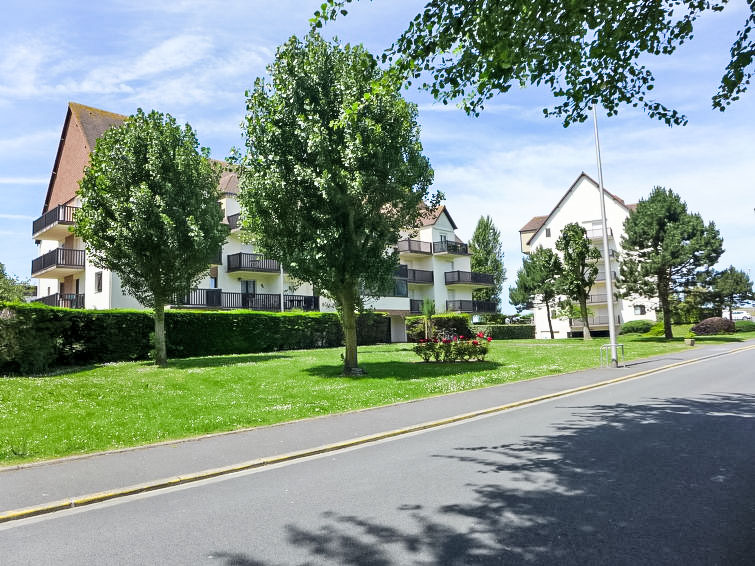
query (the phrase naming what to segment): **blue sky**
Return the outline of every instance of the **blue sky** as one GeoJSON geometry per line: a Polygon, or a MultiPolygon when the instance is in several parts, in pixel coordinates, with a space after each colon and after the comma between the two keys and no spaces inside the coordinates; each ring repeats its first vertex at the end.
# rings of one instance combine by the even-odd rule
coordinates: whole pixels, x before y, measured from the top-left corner
{"type": "MultiPolygon", "coordinates": [[[[244,92],[274,57],[275,47],[293,34],[304,35],[319,1],[203,0],[115,0],[98,2],[6,1],[0,35],[0,260],[11,273],[27,278],[36,249],[30,236],[32,220],[40,215],[68,100],[128,115],[138,107],[168,112],[195,127],[202,143],[221,159],[241,141],[239,125],[244,113],[244,92]]],[[[655,184],[680,192],[691,210],[716,223],[724,238],[723,267],[732,264],[751,273],[755,268],[755,99],[750,92],[723,114],[710,108],[710,100],[728,58],[728,48],[747,11],[745,2],[737,0],[721,14],[709,14],[697,23],[695,39],[672,56],[649,58],[646,62],[656,75],[656,98],[685,112],[691,121],[687,127],[670,128],[631,108],[623,108],[618,117],[600,119],[605,185],[629,203],[648,195],[655,184]]],[[[419,105],[425,151],[435,170],[435,187],[446,193],[446,202],[464,240],[470,238],[480,214],[490,214],[501,231],[509,285],[521,263],[517,230],[533,215],[547,214],[582,170],[596,176],[591,122],[564,129],[558,120],[542,118],[541,108],[551,102],[548,93],[537,89],[516,90],[493,100],[479,118],[468,117],[458,109],[436,104],[424,93],[411,89],[405,95],[419,105]]],[[[412,0],[377,0],[354,5],[349,16],[327,26],[325,32],[379,53],[393,41],[424,2],[412,0]]]]}

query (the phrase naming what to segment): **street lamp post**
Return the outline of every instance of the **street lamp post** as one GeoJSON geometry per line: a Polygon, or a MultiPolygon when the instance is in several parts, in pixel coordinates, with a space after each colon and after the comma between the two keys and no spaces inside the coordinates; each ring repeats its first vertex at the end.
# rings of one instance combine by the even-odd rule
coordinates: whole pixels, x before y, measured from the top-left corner
{"type": "Polygon", "coordinates": [[[611,275],[611,259],[609,253],[608,235],[605,208],[605,196],[598,130],[596,105],[593,103],[592,109],[593,113],[596,156],[599,179],[600,207],[601,213],[602,237],[604,267],[606,275],[606,287],[609,323],[610,355],[610,367],[618,367],[616,331],[614,320],[613,295],[613,283],[611,275]]]}

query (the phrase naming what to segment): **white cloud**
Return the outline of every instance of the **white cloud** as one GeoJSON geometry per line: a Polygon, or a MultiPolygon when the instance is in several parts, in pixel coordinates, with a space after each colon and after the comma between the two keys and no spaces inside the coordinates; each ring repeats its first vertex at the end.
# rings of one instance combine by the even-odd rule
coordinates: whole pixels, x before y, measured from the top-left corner
{"type": "Polygon", "coordinates": [[[0,154],[5,154],[11,152],[22,152],[27,153],[37,150],[49,151],[49,146],[56,144],[60,135],[60,131],[51,129],[31,133],[23,134],[15,137],[0,139],[0,154]]]}
{"type": "Polygon", "coordinates": [[[34,217],[28,215],[18,214],[12,214],[0,213],[0,219],[7,220],[14,220],[27,221],[34,220],[34,217]]]}
{"type": "Polygon", "coordinates": [[[18,177],[0,177],[0,184],[15,185],[23,185],[46,184],[49,182],[49,178],[18,177]]]}

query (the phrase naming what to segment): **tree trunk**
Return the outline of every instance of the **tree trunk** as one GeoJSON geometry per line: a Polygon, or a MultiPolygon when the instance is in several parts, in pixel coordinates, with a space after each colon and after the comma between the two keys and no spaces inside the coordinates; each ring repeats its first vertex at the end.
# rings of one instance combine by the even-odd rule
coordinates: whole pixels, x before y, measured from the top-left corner
{"type": "Polygon", "coordinates": [[[155,330],[154,335],[155,357],[155,364],[158,366],[163,367],[167,366],[167,358],[165,334],[164,314],[164,305],[160,304],[156,304],[154,310],[154,314],[155,330]]]}
{"type": "Polygon", "coordinates": [[[340,300],[342,311],[342,316],[345,346],[343,375],[361,375],[366,373],[358,367],[357,354],[357,340],[355,306],[355,295],[353,290],[344,292],[340,300]]]}
{"type": "Polygon", "coordinates": [[[729,304],[729,311],[730,319],[733,323],[733,302],[729,304]]]}
{"type": "Polygon", "coordinates": [[[546,299],[545,303],[548,322],[550,334],[550,338],[554,340],[554,333],[552,325],[551,315],[550,312],[549,303],[546,299]]]}
{"type": "Polygon", "coordinates": [[[659,276],[658,281],[658,291],[664,325],[664,335],[666,339],[671,339],[673,336],[671,321],[671,314],[669,300],[669,294],[668,283],[664,278],[659,276]]]}
{"type": "Polygon", "coordinates": [[[583,340],[592,340],[588,319],[588,312],[587,305],[585,297],[580,297],[580,311],[583,322],[583,340]]]}

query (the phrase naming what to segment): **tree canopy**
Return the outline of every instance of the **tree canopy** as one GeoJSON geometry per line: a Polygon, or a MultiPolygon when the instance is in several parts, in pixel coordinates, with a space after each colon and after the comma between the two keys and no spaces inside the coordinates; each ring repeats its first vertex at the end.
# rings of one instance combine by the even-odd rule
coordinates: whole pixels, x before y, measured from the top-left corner
{"type": "MultiPolygon", "coordinates": [[[[647,65],[647,55],[668,55],[693,38],[694,24],[703,13],[723,11],[729,0],[605,0],[566,2],[543,0],[488,1],[484,0],[428,0],[423,10],[413,18],[406,29],[384,53],[383,60],[391,62],[398,77],[409,82],[416,80],[437,99],[445,103],[459,99],[467,113],[478,114],[490,98],[518,86],[541,85],[549,89],[559,103],[543,110],[544,115],[560,117],[565,125],[584,121],[593,102],[600,104],[613,116],[622,105],[639,106],[651,117],[676,125],[687,124],[686,116],[652,98],[655,77],[647,65]]],[[[714,108],[723,110],[745,92],[749,85],[755,63],[755,3],[749,0],[749,11],[730,49],[730,58],[712,102],[714,108]]],[[[320,27],[324,21],[347,13],[346,6],[357,0],[327,0],[315,14],[313,25],[320,27]]]]}
{"type": "Polygon", "coordinates": [[[714,301],[721,305],[721,307],[729,310],[729,318],[733,319],[732,311],[734,307],[738,306],[745,302],[755,299],[755,294],[753,291],[753,284],[747,273],[737,269],[730,265],[728,268],[716,274],[713,280],[712,293],[713,291],[714,301]]]}
{"type": "Polygon", "coordinates": [[[244,123],[246,154],[238,156],[244,229],[267,256],[279,260],[294,278],[307,282],[335,300],[343,319],[346,347],[343,372],[358,373],[354,310],[361,305],[361,295],[392,294],[393,276],[398,265],[398,253],[392,250],[404,229],[417,228],[423,210],[431,210],[439,203],[436,197],[426,201],[433,174],[428,159],[422,154],[416,106],[402,99],[399,86],[373,90],[384,74],[374,57],[362,47],[325,42],[319,35],[311,33],[302,41],[294,37],[278,48],[274,62],[268,68],[270,79],[256,78],[253,89],[247,93],[247,112],[244,123]]]}
{"type": "Polygon", "coordinates": [[[554,338],[551,316],[552,309],[559,292],[559,280],[563,271],[563,267],[560,257],[550,248],[538,247],[523,259],[523,266],[518,270],[515,286],[510,288],[509,293],[510,302],[520,312],[525,309],[532,309],[538,302],[545,305],[551,339],[554,338]]]}
{"type": "Polygon", "coordinates": [[[7,302],[22,301],[27,295],[29,293],[30,287],[26,281],[22,281],[6,273],[5,267],[3,263],[0,263],[0,302],[7,301],[7,302]]]}
{"type": "Polygon", "coordinates": [[[493,275],[495,286],[473,291],[473,300],[490,301],[500,305],[501,301],[501,295],[506,272],[503,262],[503,254],[499,231],[490,216],[481,216],[477,224],[472,237],[469,242],[469,248],[471,256],[471,269],[475,272],[485,273],[493,275]]]}
{"type": "Polygon", "coordinates": [[[672,337],[670,300],[672,293],[683,293],[696,287],[700,280],[717,261],[723,252],[722,239],[713,221],[706,226],[699,214],[689,213],[685,202],[675,193],[662,187],[655,187],[648,198],[640,200],[635,211],[624,222],[625,233],[621,243],[623,251],[620,266],[621,279],[619,285],[624,296],[636,294],[650,298],[658,298],[663,316],[666,339],[672,337]]]}
{"type": "Polygon", "coordinates": [[[76,212],[74,232],[84,240],[89,258],[94,265],[118,274],[125,290],[142,304],[154,309],[156,361],[160,366],[166,363],[164,328],[164,307],[185,296],[207,270],[212,258],[226,239],[228,229],[221,224],[223,216],[218,200],[220,169],[209,160],[209,149],[199,149],[195,133],[189,125],[179,126],[172,116],[153,111],[146,114],[139,108],[136,114],[127,118],[122,126],[108,130],[98,140],[80,185],[81,209],[76,212]]]}
{"type": "MultiPolygon", "coordinates": [[[[563,259],[563,271],[558,284],[560,293],[566,296],[568,301],[573,301],[578,306],[583,325],[583,336],[586,340],[591,338],[588,316],[587,300],[598,273],[597,260],[601,259],[601,252],[589,241],[585,228],[576,223],[569,223],[562,229],[560,237],[556,240],[556,249],[562,253],[563,259]]],[[[567,310],[571,310],[567,304],[567,310]]],[[[609,321],[610,325],[614,321],[609,321]]]]}

